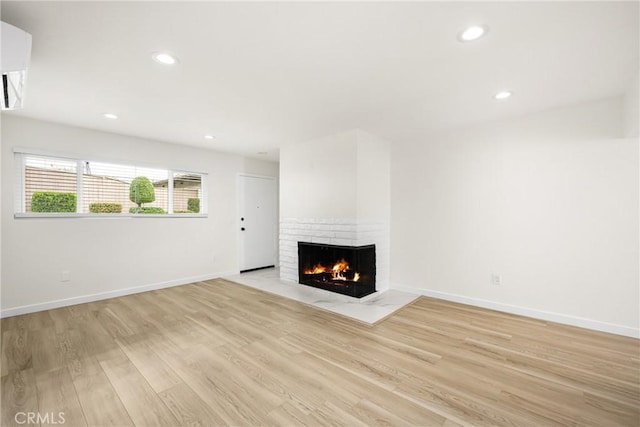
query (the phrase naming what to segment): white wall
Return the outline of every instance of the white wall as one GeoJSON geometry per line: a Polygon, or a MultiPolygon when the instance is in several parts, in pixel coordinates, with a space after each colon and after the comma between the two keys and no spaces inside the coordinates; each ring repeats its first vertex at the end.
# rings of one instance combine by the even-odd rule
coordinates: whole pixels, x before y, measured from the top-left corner
{"type": "Polygon", "coordinates": [[[3,114],[2,133],[2,310],[4,316],[108,296],[167,285],[180,284],[237,272],[236,176],[239,171],[277,177],[279,165],[227,154],[27,119],[3,114]],[[12,149],[17,146],[67,153],[95,159],[148,163],[154,165],[209,173],[208,218],[161,218],[17,219],[13,218],[14,165],[12,149]],[[70,272],[71,282],[60,282],[62,269],[70,272]]]}
{"type": "Polygon", "coordinates": [[[640,75],[636,74],[635,78],[630,83],[628,88],[624,96],[624,135],[627,137],[638,137],[640,124],[640,108],[639,104],[640,92],[639,80],[640,75]]]}
{"type": "Polygon", "coordinates": [[[288,146],[281,150],[280,159],[282,177],[280,211],[282,217],[315,218],[358,217],[371,218],[389,218],[390,166],[390,152],[389,143],[360,129],[355,129],[314,140],[288,146]]]}
{"type": "Polygon", "coordinates": [[[363,219],[370,218],[376,220],[383,220],[388,221],[390,216],[390,144],[382,139],[361,130],[357,130],[357,180],[356,184],[357,202],[357,217],[363,219]]]}
{"type": "Polygon", "coordinates": [[[419,143],[396,144],[392,152],[392,287],[404,288],[439,297],[627,335],[638,336],[639,312],[639,158],[638,139],[622,139],[622,97],[437,135],[419,143]],[[502,275],[502,286],[492,285],[492,274],[502,275]]]}
{"type": "Polygon", "coordinates": [[[303,143],[291,145],[280,150],[281,180],[280,217],[297,218],[324,218],[355,217],[357,210],[357,190],[356,183],[358,170],[357,165],[357,131],[354,130],[303,143]]]}

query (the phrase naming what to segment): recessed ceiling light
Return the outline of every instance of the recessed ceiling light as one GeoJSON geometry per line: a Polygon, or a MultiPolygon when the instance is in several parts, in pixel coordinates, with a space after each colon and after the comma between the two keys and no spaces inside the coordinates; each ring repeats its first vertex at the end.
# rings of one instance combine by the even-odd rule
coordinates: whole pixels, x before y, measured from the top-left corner
{"type": "Polygon", "coordinates": [[[112,113],[107,113],[103,114],[103,117],[110,119],[117,119],[118,117],[118,116],[112,113]]]}
{"type": "Polygon", "coordinates": [[[458,34],[458,40],[462,42],[467,42],[477,40],[488,32],[488,27],[485,25],[474,25],[467,28],[458,34]]]}
{"type": "Polygon", "coordinates": [[[155,52],[152,56],[155,61],[164,65],[173,65],[177,63],[178,61],[177,57],[169,53],[165,52],[155,52]]]}
{"type": "Polygon", "coordinates": [[[216,139],[215,138],[215,136],[211,135],[205,135],[204,138],[210,140],[216,139]]]}
{"type": "Polygon", "coordinates": [[[508,98],[512,96],[512,92],[508,91],[499,91],[501,92],[497,92],[494,96],[494,99],[499,100],[503,100],[508,98]]]}

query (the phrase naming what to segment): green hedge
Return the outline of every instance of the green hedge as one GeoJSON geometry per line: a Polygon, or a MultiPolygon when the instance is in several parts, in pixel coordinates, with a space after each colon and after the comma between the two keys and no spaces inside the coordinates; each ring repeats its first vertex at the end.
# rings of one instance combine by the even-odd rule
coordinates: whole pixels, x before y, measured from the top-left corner
{"type": "Polygon", "coordinates": [[[130,208],[129,213],[136,214],[166,214],[166,211],[161,208],[157,207],[134,207],[130,208]]]}
{"type": "Polygon", "coordinates": [[[31,205],[31,212],[50,212],[61,213],[76,212],[77,197],[75,193],[47,192],[34,192],[32,196],[31,205]]]}
{"type": "Polygon", "coordinates": [[[89,208],[90,213],[121,213],[123,208],[122,204],[118,203],[93,202],[95,203],[90,203],[89,208]]]}
{"type": "Polygon", "coordinates": [[[200,211],[200,199],[198,198],[189,198],[187,204],[187,210],[193,213],[199,213],[200,211]]]}

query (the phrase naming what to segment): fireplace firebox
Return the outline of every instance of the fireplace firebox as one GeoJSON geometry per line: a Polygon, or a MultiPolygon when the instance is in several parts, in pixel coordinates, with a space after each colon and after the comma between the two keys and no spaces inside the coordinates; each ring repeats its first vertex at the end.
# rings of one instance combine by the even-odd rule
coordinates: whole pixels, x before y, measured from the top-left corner
{"type": "Polygon", "coordinates": [[[298,242],[298,253],[299,283],[355,297],[360,298],[375,292],[376,260],[375,245],[359,246],[342,246],[302,242],[298,242]]]}

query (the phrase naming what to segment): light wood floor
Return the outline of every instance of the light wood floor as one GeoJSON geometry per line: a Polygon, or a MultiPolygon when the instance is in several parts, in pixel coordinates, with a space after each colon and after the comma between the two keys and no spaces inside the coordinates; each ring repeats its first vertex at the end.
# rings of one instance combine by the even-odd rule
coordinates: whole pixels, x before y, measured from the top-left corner
{"type": "Polygon", "coordinates": [[[373,327],[270,294],[221,280],[217,280],[15,317],[2,319],[2,426],[16,425],[16,412],[63,413],[67,426],[90,426],[346,425],[413,425],[420,426],[495,425],[538,426],[554,425],[639,426],[640,341],[427,298],[421,299],[373,327]]]}

